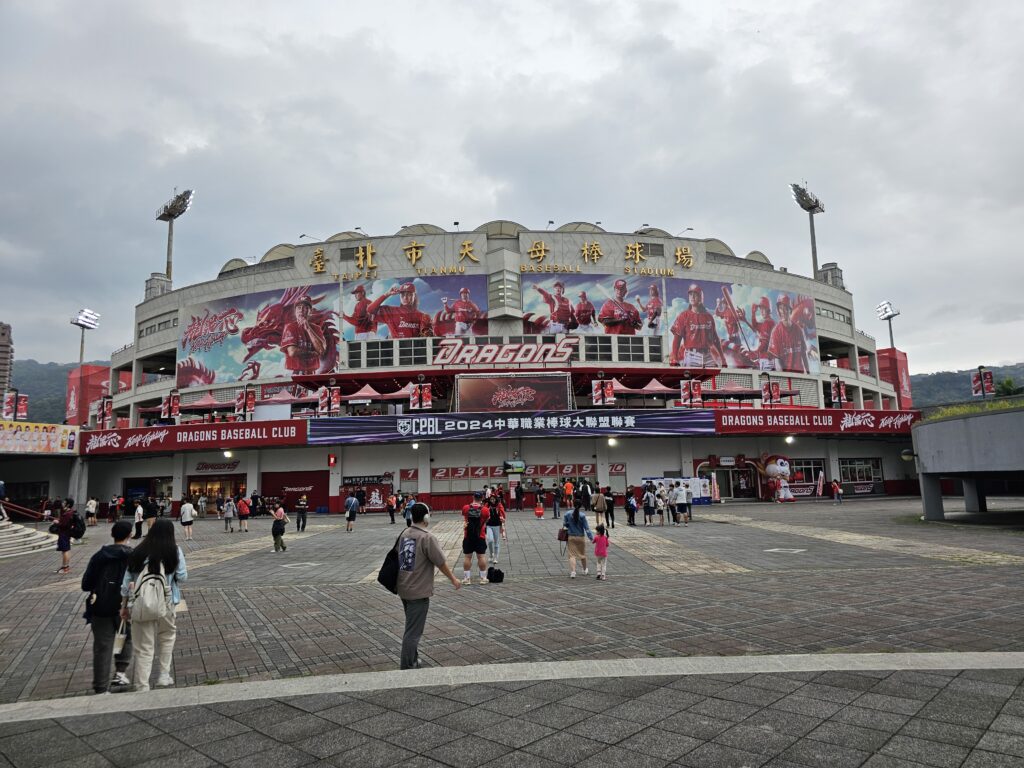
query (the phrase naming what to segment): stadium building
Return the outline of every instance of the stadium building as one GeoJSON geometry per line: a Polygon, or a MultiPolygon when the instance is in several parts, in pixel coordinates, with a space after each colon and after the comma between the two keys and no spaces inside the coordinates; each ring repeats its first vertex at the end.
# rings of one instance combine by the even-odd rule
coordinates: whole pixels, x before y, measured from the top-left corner
{"type": "Polygon", "coordinates": [[[312,507],[337,512],[349,487],[366,487],[373,508],[390,487],[415,492],[441,508],[452,508],[483,483],[510,483],[526,490],[526,504],[567,477],[586,476],[619,492],[652,477],[694,478],[695,488],[727,500],[764,498],[777,490],[780,471],[797,498],[816,495],[818,479],[841,479],[846,495],[916,492],[912,466],[900,460],[900,450],[910,445],[910,393],[896,388],[906,373],[906,357],[894,349],[877,350],[874,338],[857,329],[852,300],[836,264],[825,264],[814,280],[776,267],[759,251],[738,257],[722,240],[679,238],[655,227],[617,234],[582,221],[543,231],[500,220],[455,233],[429,224],[404,227],[390,237],[345,231],[319,243],[274,246],[256,263],[232,258],[213,280],[173,290],[166,275],[153,274],[135,314],[134,340],[113,354],[109,381],[120,381],[120,391],[92,405],[94,429],[80,437],[84,466],[80,487],[97,496],[244,493],[310,498],[312,507]],[[504,463],[513,457],[526,463],[523,472],[506,476],[504,463]]]}

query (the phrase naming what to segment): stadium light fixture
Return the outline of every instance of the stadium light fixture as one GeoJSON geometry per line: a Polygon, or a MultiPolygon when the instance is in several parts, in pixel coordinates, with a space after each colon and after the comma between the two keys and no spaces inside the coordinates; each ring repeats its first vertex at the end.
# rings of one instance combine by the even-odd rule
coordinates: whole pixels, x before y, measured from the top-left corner
{"type": "Polygon", "coordinates": [[[795,183],[789,185],[794,200],[802,210],[806,211],[809,215],[813,273],[812,278],[818,280],[818,264],[814,220],[814,216],[825,211],[823,203],[812,193],[808,191],[806,187],[795,183]]]}
{"type": "MultiPolygon", "coordinates": [[[[893,319],[901,314],[900,311],[894,308],[891,301],[885,300],[876,306],[876,313],[879,320],[887,321],[888,325],[890,341],[890,348],[895,350],[892,323],[893,319]]],[[[899,382],[895,386],[897,409],[902,410],[899,382]]]]}
{"type": "Polygon", "coordinates": [[[326,240],[320,237],[304,233],[299,235],[299,239],[309,239],[313,240],[317,242],[323,242],[326,240]]]}
{"type": "MultiPolygon", "coordinates": [[[[87,308],[82,308],[75,317],[70,320],[70,324],[81,328],[80,343],[78,396],[76,400],[76,408],[75,419],[79,426],[86,426],[80,423],[79,415],[81,411],[81,400],[84,395],[83,389],[84,383],[84,365],[85,331],[97,329],[101,315],[87,308]]],[[[88,402],[86,408],[86,421],[88,421],[88,402]]]]}
{"type": "Polygon", "coordinates": [[[169,282],[172,280],[173,227],[174,221],[188,211],[193,201],[195,192],[190,189],[178,194],[175,189],[175,196],[159,208],[156,213],[156,220],[168,222],[168,237],[166,267],[165,274],[169,282]]]}
{"type": "Polygon", "coordinates": [[[694,227],[686,227],[674,236],[678,237],[689,231],[694,231],[694,227]]]}

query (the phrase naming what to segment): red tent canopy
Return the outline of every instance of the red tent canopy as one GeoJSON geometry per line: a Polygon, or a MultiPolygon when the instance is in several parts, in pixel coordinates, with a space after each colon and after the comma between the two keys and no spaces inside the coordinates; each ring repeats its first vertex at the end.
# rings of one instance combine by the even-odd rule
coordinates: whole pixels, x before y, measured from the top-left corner
{"type": "Polygon", "coordinates": [[[674,394],[679,392],[679,388],[674,388],[663,385],[654,378],[652,379],[638,391],[643,394],[674,394]]]}
{"type": "Polygon", "coordinates": [[[233,402],[229,403],[219,401],[208,391],[198,400],[188,404],[180,403],[180,410],[199,410],[219,408],[234,408],[233,402]]]}
{"type": "Polygon", "coordinates": [[[368,384],[351,395],[341,397],[342,401],[361,400],[378,400],[382,399],[381,393],[376,390],[368,384]]]}
{"type": "Polygon", "coordinates": [[[290,404],[306,402],[313,402],[317,400],[317,395],[314,394],[303,397],[295,397],[287,389],[283,389],[269,397],[259,401],[261,404],[290,404]]]}
{"type": "Polygon", "coordinates": [[[416,385],[410,382],[410,383],[400,389],[393,392],[380,394],[380,399],[385,400],[407,400],[415,390],[413,389],[416,385]]]}

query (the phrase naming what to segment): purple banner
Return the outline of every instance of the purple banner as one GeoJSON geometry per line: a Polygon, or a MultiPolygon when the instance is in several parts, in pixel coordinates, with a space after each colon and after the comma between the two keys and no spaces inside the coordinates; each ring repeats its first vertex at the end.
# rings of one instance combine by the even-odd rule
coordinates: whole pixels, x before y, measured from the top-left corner
{"type": "Polygon", "coordinates": [[[674,409],[656,410],[596,410],[544,411],[496,414],[479,412],[331,418],[310,420],[308,443],[313,444],[345,444],[504,439],[511,438],[589,437],[634,435],[657,436],[712,435],[716,432],[714,415],[711,411],[674,409]]]}

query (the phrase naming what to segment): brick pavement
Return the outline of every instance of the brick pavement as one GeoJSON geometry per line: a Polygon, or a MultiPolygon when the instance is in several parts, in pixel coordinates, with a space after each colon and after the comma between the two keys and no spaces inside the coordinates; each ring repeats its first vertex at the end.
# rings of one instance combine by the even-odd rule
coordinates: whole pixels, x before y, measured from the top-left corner
{"type": "MultiPolygon", "coordinates": [[[[1019,515],[988,516],[1002,525],[924,525],[918,501],[883,500],[830,505],[742,505],[699,509],[690,527],[618,528],[613,532],[608,583],[582,578],[570,583],[554,537],[557,521],[512,516],[506,584],[454,590],[439,584],[420,655],[440,666],[569,660],[789,653],[1024,650],[1024,577],[1019,566],[1024,554],[1019,515]]],[[[215,521],[196,524],[197,541],[186,546],[191,575],[184,590],[188,609],[179,615],[175,670],[178,686],[394,669],[401,628],[401,605],[371,580],[400,527],[372,518],[361,519],[355,534],[345,534],[336,520],[315,519],[303,537],[289,534],[289,552],[272,555],[268,522],[255,522],[251,535],[221,534],[215,521]]],[[[83,693],[90,685],[88,630],[80,619],[82,596],[77,586],[86,558],[99,544],[91,540],[75,551],[71,577],[55,577],[56,554],[0,563],[0,701],[9,702],[83,693]]],[[[985,754],[922,764],[985,765],[1020,764],[1013,741],[1024,737],[990,726],[1017,722],[992,716],[968,749],[1003,743],[1003,763],[985,754]]],[[[901,724],[872,753],[857,765],[913,765],[886,745],[913,745],[901,724]]],[[[997,712],[1020,719],[1017,671],[1005,670],[997,685],[1013,688],[997,712]]],[[[714,734],[693,747],[705,766],[734,748],[714,734]]],[[[807,762],[819,746],[785,756],[792,745],[765,759],[773,766],[845,763],[807,762]]],[[[438,514],[436,526],[448,551],[458,548],[458,519],[438,514]]],[[[931,685],[939,702],[956,698],[957,687],[931,685]]],[[[557,718],[545,725],[563,735],[571,726],[557,718]]],[[[609,746],[586,756],[612,758],[609,746]]],[[[831,714],[814,727],[829,725],[831,714]]]]}

